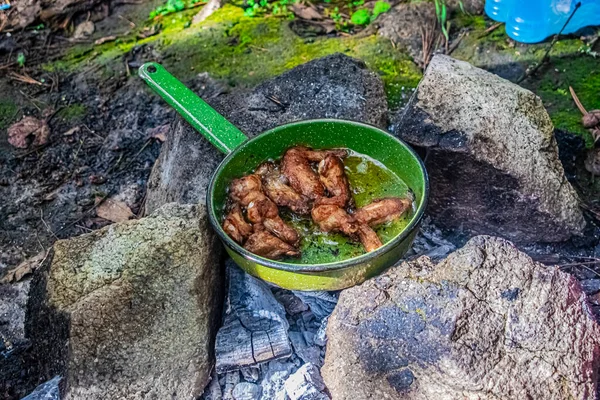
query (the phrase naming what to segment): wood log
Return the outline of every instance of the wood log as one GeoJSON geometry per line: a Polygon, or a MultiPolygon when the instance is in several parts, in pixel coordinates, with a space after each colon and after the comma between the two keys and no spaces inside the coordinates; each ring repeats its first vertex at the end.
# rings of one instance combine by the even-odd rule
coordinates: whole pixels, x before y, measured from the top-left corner
{"type": "Polygon", "coordinates": [[[287,332],[289,327],[283,306],[277,302],[272,293],[265,283],[247,274],[237,267],[232,260],[226,262],[229,285],[224,324],[217,334],[215,349],[216,357],[216,369],[218,373],[237,370],[252,365],[290,356],[292,351],[287,332]]]}

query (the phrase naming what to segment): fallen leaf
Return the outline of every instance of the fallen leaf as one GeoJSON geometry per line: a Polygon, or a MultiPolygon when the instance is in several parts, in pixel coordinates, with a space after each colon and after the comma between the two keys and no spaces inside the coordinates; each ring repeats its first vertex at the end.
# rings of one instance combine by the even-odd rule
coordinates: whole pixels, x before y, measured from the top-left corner
{"type": "Polygon", "coordinates": [[[90,36],[94,33],[95,29],[95,24],[91,21],[85,21],[81,23],[75,28],[75,30],[73,35],[73,39],[83,39],[90,36]]]}
{"type": "Polygon", "coordinates": [[[47,143],[49,134],[49,128],[45,120],[41,120],[30,116],[26,116],[19,121],[8,128],[8,140],[11,145],[18,148],[25,148],[29,147],[29,143],[28,139],[32,134],[36,137],[32,144],[38,146],[47,143]]]}
{"type": "Polygon", "coordinates": [[[309,20],[320,20],[324,18],[314,7],[296,3],[291,6],[293,13],[298,17],[302,19],[309,20]]]}
{"type": "Polygon", "coordinates": [[[108,42],[115,41],[117,38],[117,36],[111,35],[112,36],[108,36],[97,39],[94,43],[94,45],[100,45],[108,42]]]}
{"type": "Polygon", "coordinates": [[[73,128],[72,128],[67,131],[64,134],[63,132],[63,136],[70,136],[74,134],[75,133],[80,131],[80,127],[78,126],[73,128]]]}
{"type": "Polygon", "coordinates": [[[148,131],[149,136],[158,140],[162,142],[166,141],[166,134],[168,133],[169,129],[169,124],[165,124],[160,126],[153,128],[148,131]]]}
{"type": "Polygon", "coordinates": [[[25,276],[30,274],[42,264],[46,257],[50,249],[43,251],[32,257],[24,261],[12,270],[8,271],[6,275],[0,280],[0,283],[11,283],[20,281],[25,276]]]}
{"type": "Polygon", "coordinates": [[[600,125],[600,110],[592,110],[585,114],[583,115],[582,120],[583,126],[586,128],[592,128],[598,125],[600,125]]]}
{"type": "Polygon", "coordinates": [[[594,148],[589,150],[586,158],[584,162],[584,165],[587,171],[591,173],[595,176],[600,176],[600,148],[594,148]]]}
{"type": "Polygon", "coordinates": [[[134,216],[134,215],[130,208],[122,201],[113,198],[109,198],[99,205],[97,209],[97,216],[110,221],[115,222],[122,222],[127,220],[134,216]]]}

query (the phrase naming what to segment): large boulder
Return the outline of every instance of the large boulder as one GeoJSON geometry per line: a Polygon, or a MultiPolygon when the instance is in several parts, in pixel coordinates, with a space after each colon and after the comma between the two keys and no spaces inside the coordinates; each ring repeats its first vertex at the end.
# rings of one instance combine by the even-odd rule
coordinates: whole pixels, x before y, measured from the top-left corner
{"type": "Polygon", "coordinates": [[[497,76],[446,56],[437,55],[433,58],[418,88],[405,110],[395,122],[394,133],[409,143],[428,151],[426,166],[430,176],[431,188],[429,212],[441,227],[470,230],[478,233],[499,235],[520,243],[535,242],[559,242],[582,233],[585,224],[575,191],[568,182],[559,159],[552,123],[539,98],[529,91],[497,76]]]}
{"type": "Polygon", "coordinates": [[[337,306],[329,321],[326,359],[322,374],[334,400],[390,399],[435,400],[466,399],[490,400],[501,399],[595,399],[600,353],[600,330],[592,315],[580,286],[573,276],[537,263],[503,239],[486,236],[477,236],[436,266],[426,257],[404,263],[361,285],[342,292],[337,306]]]}
{"type": "MultiPolygon", "coordinates": [[[[385,128],[387,124],[388,110],[383,84],[379,77],[367,69],[363,62],[341,54],[334,54],[299,66],[248,91],[239,91],[223,96],[207,96],[206,101],[250,137],[282,124],[300,120],[316,118],[337,118],[361,121],[385,128]]],[[[223,156],[204,139],[186,122],[178,117],[169,131],[158,160],[154,167],[149,181],[146,202],[146,212],[151,212],[166,202],[175,201],[192,204],[205,202],[206,190],[212,174],[223,156]]]]}
{"type": "Polygon", "coordinates": [[[47,278],[47,299],[40,312],[35,325],[37,342],[44,343],[49,352],[41,355],[62,368],[49,368],[64,377],[67,399],[192,399],[200,394],[208,381],[214,361],[213,348],[216,329],[220,321],[223,284],[222,270],[219,264],[220,249],[207,223],[205,208],[200,206],[168,204],[146,218],[112,225],[98,231],[67,240],[57,241],[54,247],[54,255],[47,278]],[[47,317],[48,325],[41,323],[47,317]]]}

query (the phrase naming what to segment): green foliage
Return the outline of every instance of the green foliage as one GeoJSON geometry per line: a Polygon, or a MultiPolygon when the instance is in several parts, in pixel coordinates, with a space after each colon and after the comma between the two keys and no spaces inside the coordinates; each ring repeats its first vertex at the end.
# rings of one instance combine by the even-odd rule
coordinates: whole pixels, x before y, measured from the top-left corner
{"type": "Polygon", "coordinates": [[[367,25],[369,24],[371,20],[371,16],[369,10],[363,9],[359,9],[352,14],[351,18],[351,22],[356,25],[367,25]]]}
{"type": "Polygon", "coordinates": [[[18,111],[17,105],[11,102],[0,100],[0,130],[7,128],[17,115],[18,111]]]}
{"type": "Polygon", "coordinates": [[[149,18],[152,19],[174,13],[181,11],[187,8],[193,7],[196,3],[205,2],[202,0],[188,0],[187,4],[184,0],[167,0],[167,3],[156,8],[149,13],[149,18]]]}
{"type": "Polygon", "coordinates": [[[64,108],[60,109],[57,113],[57,117],[61,118],[62,120],[67,121],[81,120],[87,113],[87,108],[83,104],[75,103],[77,104],[72,104],[64,108]]]}
{"type": "Polygon", "coordinates": [[[447,12],[447,7],[444,0],[434,0],[435,6],[436,16],[440,26],[445,39],[447,44],[449,40],[450,22],[447,18],[448,17],[447,12]]]}
{"type": "Polygon", "coordinates": [[[377,1],[374,6],[372,20],[373,20],[378,17],[377,16],[390,10],[391,6],[390,4],[384,1],[377,1]]]}
{"type": "Polygon", "coordinates": [[[247,0],[244,15],[250,17],[261,16],[270,13],[273,15],[293,19],[294,15],[288,8],[289,5],[298,2],[298,0],[278,0],[271,2],[267,0],[247,0]]]}
{"type": "Polygon", "coordinates": [[[20,66],[18,67],[23,67],[26,61],[25,55],[21,52],[19,52],[17,58],[17,64],[20,66]]]}

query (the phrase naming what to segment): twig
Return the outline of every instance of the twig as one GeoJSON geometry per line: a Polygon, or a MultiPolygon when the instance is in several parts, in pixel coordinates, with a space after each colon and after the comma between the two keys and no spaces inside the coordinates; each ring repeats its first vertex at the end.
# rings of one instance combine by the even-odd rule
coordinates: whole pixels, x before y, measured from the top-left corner
{"type": "Polygon", "coordinates": [[[568,267],[568,268],[579,267],[587,270],[591,272],[597,276],[600,277],[600,274],[592,269],[584,265],[580,264],[566,264],[562,266],[559,266],[559,268],[568,267]]]}
{"type": "Polygon", "coordinates": [[[466,34],[466,32],[461,32],[457,39],[455,39],[455,40],[447,51],[446,54],[449,55],[456,49],[466,34]]]}
{"type": "Polygon", "coordinates": [[[130,24],[131,28],[135,28],[136,26],[136,24],[130,20],[122,16],[123,15],[118,15],[118,19],[119,18],[126,21],[130,24]]]}
{"type": "Polygon", "coordinates": [[[497,23],[487,28],[478,38],[479,39],[480,39],[488,35],[502,25],[504,23],[497,23]]]}
{"type": "Polygon", "coordinates": [[[548,56],[554,46],[558,40],[558,38],[562,33],[581,5],[581,2],[577,2],[574,9],[561,29],[554,37],[551,43],[539,63],[532,69],[527,71],[516,81],[517,85],[530,76],[534,75],[545,62],[548,58],[548,56]]]}
{"type": "Polygon", "coordinates": [[[58,240],[59,239],[48,224],[46,222],[44,219],[43,215],[43,211],[40,207],[40,218],[42,222],[46,228],[52,235],[53,236],[58,240]]]}
{"type": "Polygon", "coordinates": [[[34,84],[42,86],[49,86],[46,84],[38,81],[25,74],[22,75],[15,72],[11,72],[8,76],[12,79],[23,83],[34,84]]]}
{"type": "Polygon", "coordinates": [[[569,88],[572,97],[577,107],[583,115],[589,114],[588,113],[587,111],[580,101],[574,90],[570,85],[569,88]]]}

